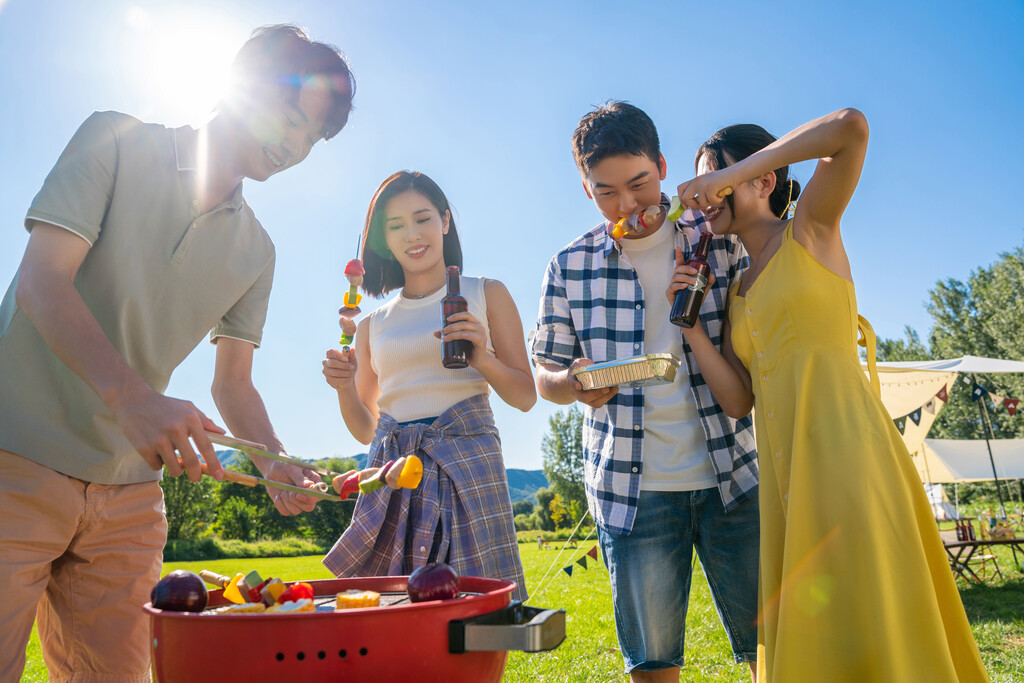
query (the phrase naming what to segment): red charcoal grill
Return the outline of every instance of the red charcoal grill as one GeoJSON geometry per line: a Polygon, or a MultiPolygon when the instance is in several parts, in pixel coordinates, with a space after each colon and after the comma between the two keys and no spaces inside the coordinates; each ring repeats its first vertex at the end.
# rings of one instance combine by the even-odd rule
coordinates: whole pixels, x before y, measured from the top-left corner
{"type": "MultiPolygon", "coordinates": [[[[509,649],[533,652],[555,649],[565,637],[565,611],[533,608],[510,600],[514,582],[474,577],[460,577],[460,598],[411,604],[406,598],[407,576],[309,581],[324,611],[289,614],[203,614],[158,610],[148,603],[142,608],[150,615],[154,680],[162,682],[217,683],[234,680],[263,681],[411,680],[478,683],[501,680],[509,649]],[[335,594],[349,589],[370,590],[380,593],[382,606],[333,612],[335,594]]],[[[208,609],[229,604],[218,589],[209,592],[208,609]]]]}

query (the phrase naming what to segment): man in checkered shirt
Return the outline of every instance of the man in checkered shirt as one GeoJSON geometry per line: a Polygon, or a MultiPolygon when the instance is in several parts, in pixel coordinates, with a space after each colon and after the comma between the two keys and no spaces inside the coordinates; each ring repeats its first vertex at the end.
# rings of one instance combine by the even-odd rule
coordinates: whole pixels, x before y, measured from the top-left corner
{"type": "MultiPolygon", "coordinates": [[[[712,396],[679,329],[669,322],[669,285],[677,258],[690,258],[706,222],[701,215],[688,213],[674,224],[661,217],[649,227],[617,241],[611,238],[609,226],[654,204],[668,205],[659,185],[667,171],[654,124],[642,110],[623,102],[612,102],[585,115],[573,135],[574,156],[586,191],[606,221],[570,243],[551,259],[543,284],[538,324],[529,336],[538,390],[545,399],[564,405],[579,401],[586,405],[583,432],[586,492],[612,585],[617,633],[627,672],[633,681],[678,681],[684,650],[684,627],[695,547],[737,661],[755,663],[758,554],[757,463],[750,415],[738,421],[727,417],[712,396]],[[585,391],[571,372],[580,366],[654,353],[672,353],[683,361],[673,383],[641,388],[614,387],[585,391]]],[[[748,257],[735,236],[714,236],[708,260],[714,275],[699,317],[714,345],[722,348],[727,293],[748,265],[748,257]]]]}

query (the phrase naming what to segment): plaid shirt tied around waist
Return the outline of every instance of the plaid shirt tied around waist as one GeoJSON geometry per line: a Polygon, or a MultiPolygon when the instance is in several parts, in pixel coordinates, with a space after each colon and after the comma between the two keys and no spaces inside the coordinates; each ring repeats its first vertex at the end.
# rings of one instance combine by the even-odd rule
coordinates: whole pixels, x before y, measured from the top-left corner
{"type": "Polygon", "coordinates": [[[336,577],[406,575],[430,561],[447,561],[459,575],[506,579],[518,584],[512,598],[525,601],[527,596],[498,434],[487,395],[478,395],[457,403],[429,425],[421,423],[400,424],[387,414],[381,414],[366,465],[373,468],[414,453],[423,461],[423,476],[417,489],[383,489],[358,496],[350,525],[322,561],[336,577]]]}
{"type": "MultiPolygon", "coordinates": [[[[619,245],[610,236],[605,222],[563,248],[550,262],[544,277],[538,322],[529,335],[532,361],[567,367],[577,358],[588,358],[598,363],[661,351],[644,347],[645,296],[635,271],[619,245]]],[[[622,388],[607,404],[596,410],[585,405],[583,432],[585,485],[590,511],[597,523],[613,533],[629,534],[635,517],[643,470],[644,408],[643,389],[622,388]]],[[[684,359],[723,504],[727,512],[757,493],[758,471],[751,415],[736,421],[726,415],[713,397],[695,361],[687,341],[683,338],[684,359]]],[[[716,279],[708,290],[699,318],[713,344],[721,351],[728,291],[750,262],[736,236],[714,236],[708,260],[716,279]]],[[[664,225],[661,229],[675,229],[674,241],[686,259],[692,256],[705,220],[701,214],[688,211],[674,226],[664,225]]],[[[648,296],[664,296],[664,292],[650,292],[648,296]]],[[[674,252],[664,255],[674,263],[674,252]]]]}

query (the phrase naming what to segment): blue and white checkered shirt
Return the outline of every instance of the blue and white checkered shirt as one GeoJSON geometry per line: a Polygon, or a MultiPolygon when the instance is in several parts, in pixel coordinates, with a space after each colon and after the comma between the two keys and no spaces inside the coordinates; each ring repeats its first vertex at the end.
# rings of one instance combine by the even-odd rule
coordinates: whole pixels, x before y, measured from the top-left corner
{"type": "MultiPolygon", "coordinates": [[[[587,358],[600,362],[646,354],[644,335],[645,299],[636,272],[619,246],[610,236],[604,222],[563,248],[550,262],[544,278],[538,323],[529,336],[533,362],[569,367],[574,359],[587,358]]],[[[643,472],[644,390],[621,387],[619,392],[599,410],[585,407],[583,433],[585,485],[590,511],[597,523],[614,533],[629,534],[634,522],[643,472]]],[[[723,503],[727,512],[757,492],[758,469],[751,415],[736,421],[726,415],[713,397],[694,360],[691,349],[683,337],[685,361],[723,503]]],[[[708,260],[716,279],[707,294],[699,317],[713,344],[721,350],[728,292],[750,262],[736,236],[715,236],[712,241],[708,260]]],[[[704,216],[688,211],[675,225],[675,242],[687,259],[691,256],[705,224],[704,216]]],[[[651,292],[650,296],[664,296],[664,292],[651,292]]],[[[664,257],[674,261],[674,252],[664,257]]]]}

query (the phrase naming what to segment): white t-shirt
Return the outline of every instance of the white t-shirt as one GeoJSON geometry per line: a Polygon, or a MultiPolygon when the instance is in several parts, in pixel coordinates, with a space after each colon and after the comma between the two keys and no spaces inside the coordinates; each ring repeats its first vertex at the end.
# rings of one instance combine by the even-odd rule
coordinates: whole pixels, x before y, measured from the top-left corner
{"type": "MultiPolygon", "coordinates": [[[[671,384],[650,386],[643,389],[644,398],[643,472],[639,489],[658,491],[686,491],[717,487],[717,478],[710,459],[705,435],[684,362],[671,384]]],[[[665,295],[674,269],[674,226],[667,220],[657,232],[639,239],[624,239],[620,241],[625,256],[637,273],[645,301],[644,334],[646,353],[670,353],[683,360],[682,338],[679,328],[669,322],[670,303],[665,295]]]]}
{"type": "MultiPolygon", "coordinates": [[[[443,286],[439,291],[422,299],[408,299],[399,293],[370,315],[369,342],[372,368],[377,375],[381,393],[378,402],[379,410],[400,422],[439,416],[454,404],[472,396],[490,393],[489,384],[475,368],[447,369],[442,366],[442,341],[433,335],[442,328],[441,302],[447,291],[443,286]]],[[[461,295],[467,300],[468,310],[484,327],[488,341],[487,353],[495,354],[490,338],[484,289],[485,278],[462,276],[460,280],[461,295]]]]}

